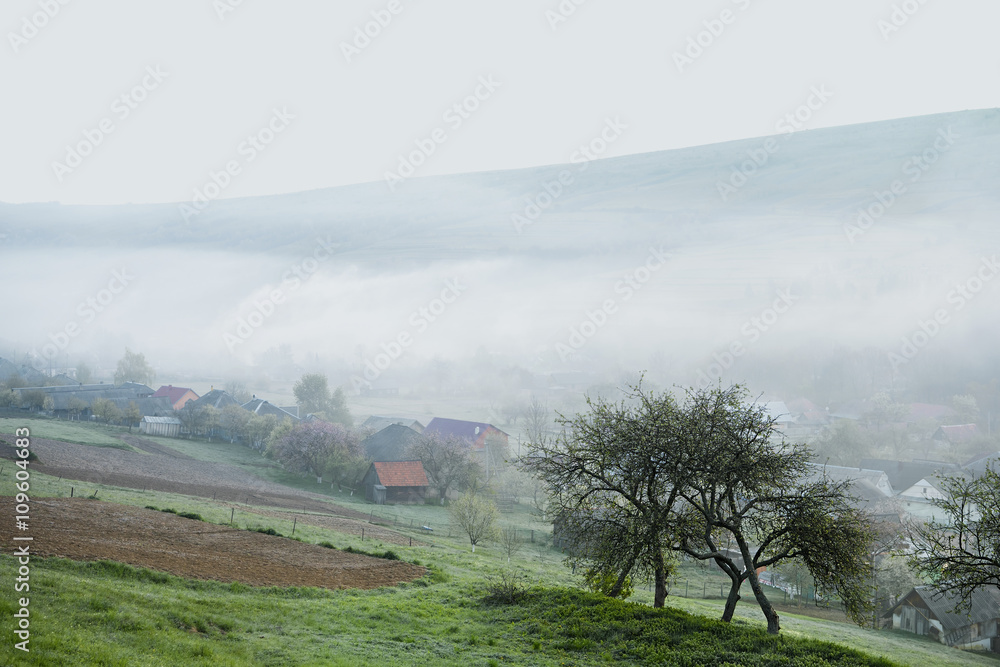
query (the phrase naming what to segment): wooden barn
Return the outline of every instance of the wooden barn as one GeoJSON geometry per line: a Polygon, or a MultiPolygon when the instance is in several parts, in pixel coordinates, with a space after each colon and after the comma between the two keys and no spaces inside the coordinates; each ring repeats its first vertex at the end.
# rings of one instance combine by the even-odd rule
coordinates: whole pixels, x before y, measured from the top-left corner
{"type": "Polygon", "coordinates": [[[140,433],[156,436],[171,437],[175,438],[180,436],[181,421],[173,417],[166,417],[144,416],[140,422],[140,433]]]}
{"type": "Polygon", "coordinates": [[[996,653],[1000,652],[1000,589],[994,586],[985,586],[974,591],[969,609],[960,608],[958,594],[943,593],[929,586],[921,586],[913,589],[899,600],[894,607],[884,614],[885,619],[891,618],[892,628],[930,637],[946,645],[966,649],[976,649],[996,653]]]}
{"type": "Polygon", "coordinates": [[[376,504],[397,503],[402,504],[423,502],[429,485],[426,473],[420,461],[394,461],[390,462],[373,462],[361,482],[367,500],[376,504]]]}

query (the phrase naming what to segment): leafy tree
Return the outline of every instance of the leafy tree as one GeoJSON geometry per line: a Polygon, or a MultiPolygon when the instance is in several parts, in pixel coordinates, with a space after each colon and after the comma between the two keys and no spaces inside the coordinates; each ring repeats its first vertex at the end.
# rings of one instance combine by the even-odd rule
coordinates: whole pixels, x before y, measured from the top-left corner
{"type": "Polygon", "coordinates": [[[473,554],[477,544],[482,541],[491,539],[496,536],[496,524],[499,520],[499,512],[495,504],[489,500],[472,493],[466,493],[450,506],[451,519],[469,536],[473,554]]]}
{"type": "Polygon", "coordinates": [[[20,392],[22,406],[34,411],[37,411],[43,409],[46,397],[48,397],[46,393],[40,390],[35,389],[20,392]]]}
{"type": "Polygon", "coordinates": [[[54,398],[50,395],[46,395],[43,401],[42,409],[47,412],[53,411],[55,407],[54,398]]]}
{"type": "MultiPolygon", "coordinates": [[[[228,434],[231,443],[238,439],[243,440],[247,438],[249,424],[254,414],[244,409],[238,405],[228,405],[221,410],[219,417],[219,424],[221,429],[228,434]]],[[[226,391],[232,395],[232,393],[227,387],[226,391]]]]}
{"type": "Polygon", "coordinates": [[[123,418],[128,427],[130,433],[134,424],[138,423],[143,417],[141,410],[135,401],[130,401],[123,413],[123,418]]]}
{"type": "Polygon", "coordinates": [[[247,443],[251,448],[259,452],[263,452],[266,448],[268,443],[275,433],[283,424],[287,425],[288,430],[291,430],[292,424],[291,419],[286,417],[283,422],[279,422],[278,418],[274,415],[263,415],[250,414],[249,420],[246,424],[244,431],[247,443]]]}
{"type": "Polygon", "coordinates": [[[616,597],[624,600],[630,598],[634,590],[632,583],[631,577],[626,577],[624,584],[619,587],[618,582],[619,576],[613,572],[607,572],[596,569],[587,569],[584,573],[584,581],[588,588],[593,592],[601,594],[609,597],[616,597]]]}
{"type": "Polygon", "coordinates": [[[880,610],[884,611],[891,607],[897,600],[913,588],[922,584],[922,582],[910,566],[905,557],[898,555],[887,555],[880,560],[875,570],[875,576],[877,596],[881,602],[880,610]]]}
{"type": "Polygon", "coordinates": [[[839,594],[849,617],[860,625],[866,625],[871,604],[871,570],[868,555],[873,535],[869,518],[853,506],[849,493],[849,483],[832,483],[824,478],[806,481],[807,463],[811,453],[804,444],[775,443],[775,421],[762,405],[749,403],[747,391],[739,386],[689,391],[684,412],[683,476],[676,479],[686,506],[678,528],[678,549],[699,560],[712,560],[730,578],[731,586],[722,620],[730,621],[740,596],[740,587],[747,580],[773,635],[781,630],[778,615],[766,596],[756,572],[787,559],[800,558],[806,565],[819,588],[839,594]]]}
{"type": "Polygon", "coordinates": [[[479,474],[480,466],[472,458],[471,448],[467,442],[459,438],[451,437],[441,437],[433,433],[414,440],[407,451],[407,456],[421,461],[431,483],[437,490],[443,504],[448,492],[454,489],[467,489],[479,474]]]}
{"type": "Polygon", "coordinates": [[[868,424],[875,427],[875,431],[880,431],[884,426],[898,421],[908,414],[909,410],[907,406],[893,401],[887,392],[879,392],[870,398],[870,406],[868,411],[862,415],[861,419],[868,424]]]}
{"type": "Polygon", "coordinates": [[[829,462],[835,465],[856,466],[860,459],[871,453],[873,443],[867,432],[860,427],[855,420],[841,419],[829,426],[814,444],[815,458],[822,463],[829,462]]]}
{"type": "Polygon", "coordinates": [[[320,421],[298,423],[280,440],[275,443],[274,456],[289,469],[301,472],[314,474],[321,478],[326,469],[339,470],[340,466],[363,458],[360,435],[340,424],[332,424],[320,421]]]}
{"type": "Polygon", "coordinates": [[[317,414],[329,421],[343,424],[349,427],[354,424],[346,404],[346,396],[340,387],[331,393],[326,376],[321,374],[305,374],[297,381],[293,388],[293,392],[300,410],[300,417],[309,414],[317,414]]]}
{"type": "Polygon", "coordinates": [[[89,365],[82,361],[78,363],[76,370],[76,380],[81,384],[89,384],[93,377],[93,372],[89,365]]]}
{"type": "Polygon", "coordinates": [[[635,570],[652,574],[655,584],[654,607],[662,607],[665,601],[670,570],[664,551],[671,547],[680,506],[680,487],[675,482],[680,440],[676,423],[680,416],[676,401],[668,394],[658,396],[646,395],[637,387],[620,403],[612,403],[600,398],[587,398],[588,412],[571,419],[558,418],[567,433],[558,440],[533,443],[524,464],[550,489],[549,514],[560,527],[559,532],[575,546],[570,562],[586,561],[593,570],[617,572],[621,583],[635,570]]]}
{"type": "Polygon", "coordinates": [[[18,396],[13,390],[2,387],[0,387],[0,407],[8,407],[15,406],[18,401],[18,396]]]}
{"type": "Polygon", "coordinates": [[[114,402],[108,399],[103,398],[99,398],[94,400],[91,406],[92,413],[100,420],[107,424],[120,421],[122,417],[122,412],[114,402]]]}
{"type": "Polygon", "coordinates": [[[979,418],[980,412],[976,396],[967,394],[965,395],[954,395],[951,400],[952,407],[957,413],[957,423],[967,424],[968,423],[975,423],[979,418]]]}
{"type": "Polygon", "coordinates": [[[126,382],[135,382],[143,384],[151,384],[155,378],[155,372],[148,362],[143,354],[131,352],[127,347],[124,356],[118,363],[116,371],[114,375],[114,381],[116,385],[120,385],[126,382]]]}
{"type": "Polygon", "coordinates": [[[76,396],[72,396],[67,402],[67,410],[71,418],[75,417],[79,419],[79,416],[88,406],[86,402],[76,396]]]}
{"type": "Polygon", "coordinates": [[[932,521],[915,529],[913,537],[914,549],[911,564],[922,577],[934,581],[937,588],[943,592],[958,594],[962,605],[971,605],[971,597],[976,588],[1000,585],[1000,472],[989,466],[981,477],[969,478],[956,476],[943,478],[941,490],[946,497],[930,501],[945,512],[942,521],[932,521]]]}

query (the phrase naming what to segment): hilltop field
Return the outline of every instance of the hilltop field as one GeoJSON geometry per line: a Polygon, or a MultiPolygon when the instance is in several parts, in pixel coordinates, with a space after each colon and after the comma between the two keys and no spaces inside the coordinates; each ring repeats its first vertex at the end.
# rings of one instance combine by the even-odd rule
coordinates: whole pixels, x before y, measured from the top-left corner
{"type": "MultiPolygon", "coordinates": [[[[508,566],[498,545],[480,545],[473,554],[467,540],[449,525],[447,509],[432,505],[375,507],[343,490],[289,473],[247,448],[226,443],[139,437],[113,427],[29,419],[0,419],[0,440],[13,441],[14,428],[29,426],[37,461],[31,462],[31,652],[14,650],[12,640],[0,645],[1,664],[146,665],[596,665],[600,664],[757,665],[997,665],[990,657],[960,652],[910,634],[859,629],[834,611],[790,604],[775,590],[784,628],[781,637],[769,637],[751,599],[741,603],[733,625],[719,624],[721,573],[684,563],[663,611],[650,608],[652,595],[640,581],[629,602],[611,601],[583,591],[581,578],[562,564],[564,554],[551,546],[551,528],[524,501],[502,516],[502,522],[523,531],[524,543],[508,567],[529,587],[514,605],[496,599],[496,575],[508,566]]],[[[12,587],[18,564],[7,549],[0,557],[0,579],[8,592],[0,597],[0,614],[8,628],[18,607],[12,587]]],[[[0,506],[8,517],[14,515],[13,453],[5,447],[0,460],[0,506]]],[[[0,528],[2,544],[11,545],[14,529],[7,521],[0,528]]]]}

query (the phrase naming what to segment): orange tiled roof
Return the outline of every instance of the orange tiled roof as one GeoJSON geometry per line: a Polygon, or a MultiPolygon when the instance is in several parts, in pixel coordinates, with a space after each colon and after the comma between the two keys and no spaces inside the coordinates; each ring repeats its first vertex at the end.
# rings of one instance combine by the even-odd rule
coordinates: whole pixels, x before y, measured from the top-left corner
{"type": "Polygon", "coordinates": [[[400,462],[373,462],[377,473],[380,484],[387,487],[415,487],[430,486],[421,461],[404,461],[400,462]]]}

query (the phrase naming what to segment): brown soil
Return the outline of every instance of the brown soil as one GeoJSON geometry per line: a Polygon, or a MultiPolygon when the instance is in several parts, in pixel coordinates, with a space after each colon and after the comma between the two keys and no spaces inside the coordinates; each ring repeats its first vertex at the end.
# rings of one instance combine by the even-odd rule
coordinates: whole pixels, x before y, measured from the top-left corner
{"type": "MultiPolygon", "coordinates": [[[[14,521],[0,522],[0,541],[5,544],[18,544],[11,539],[16,535],[33,537],[30,553],[40,556],[55,556],[87,561],[106,559],[163,571],[182,577],[244,583],[256,586],[311,586],[329,588],[373,588],[411,581],[424,575],[426,569],[405,562],[384,560],[298,542],[290,539],[239,530],[179,517],[171,514],[82,498],[68,499],[32,499],[29,528],[26,532],[15,531],[14,521]]],[[[9,517],[15,515],[13,498],[0,496],[0,513],[9,517]]]]}

